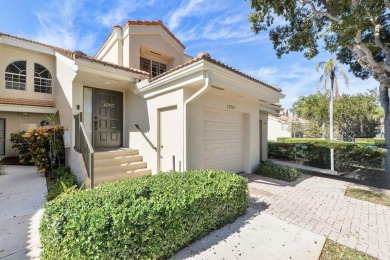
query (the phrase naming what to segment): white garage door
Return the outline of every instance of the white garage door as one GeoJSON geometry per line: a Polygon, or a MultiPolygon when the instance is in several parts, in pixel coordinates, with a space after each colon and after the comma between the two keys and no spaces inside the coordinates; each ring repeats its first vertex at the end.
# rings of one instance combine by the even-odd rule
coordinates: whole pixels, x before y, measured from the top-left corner
{"type": "Polygon", "coordinates": [[[243,149],[243,114],[237,113],[230,113],[218,111],[204,110],[203,156],[204,168],[207,169],[220,169],[233,172],[243,172],[243,157],[242,153],[243,149]]]}

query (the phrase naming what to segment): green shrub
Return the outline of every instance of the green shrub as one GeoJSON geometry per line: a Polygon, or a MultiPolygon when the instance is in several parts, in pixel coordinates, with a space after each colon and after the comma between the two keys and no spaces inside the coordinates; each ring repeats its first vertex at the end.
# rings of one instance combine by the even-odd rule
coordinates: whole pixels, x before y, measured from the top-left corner
{"type": "Polygon", "coordinates": [[[260,164],[255,173],[263,176],[281,180],[290,182],[294,181],[298,179],[300,175],[300,172],[295,168],[287,166],[283,166],[275,164],[270,161],[265,161],[260,164]]]}
{"type": "Polygon", "coordinates": [[[281,143],[269,142],[268,144],[269,158],[287,160],[298,162],[302,162],[306,165],[326,169],[330,169],[330,148],[334,148],[335,160],[335,170],[341,172],[346,172],[352,170],[351,165],[357,165],[365,167],[379,167],[383,166],[385,155],[385,151],[377,148],[353,143],[340,142],[316,143],[281,143]]]}
{"type": "Polygon", "coordinates": [[[357,143],[364,144],[364,143],[369,144],[383,144],[385,143],[385,139],[383,138],[355,138],[355,142],[357,143]]]}
{"type": "Polygon", "coordinates": [[[45,212],[41,222],[40,231],[43,250],[41,255],[43,259],[165,259],[193,241],[205,235],[211,231],[233,221],[239,216],[245,213],[248,203],[247,180],[235,174],[220,171],[200,170],[180,173],[172,172],[118,182],[101,184],[97,189],[72,192],[47,203],[45,207],[45,212]]]}
{"type": "Polygon", "coordinates": [[[39,172],[44,173],[47,175],[53,174],[53,170],[64,164],[65,149],[63,140],[64,128],[58,124],[54,126],[41,127],[34,129],[29,129],[22,137],[26,140],[28,149],[32,157],[31,162],[33,162],[35,166],[37,166],[39,172]]]}
{"type": "Polygon", "coordinates": [[[17,133],[11,133],[11,142],[13,143],[12,148],[16,148],[17,149],[19,153],[19,157],[20,163],[25,164],[31,164],[32,157],[29,149],[28,142],[23,136],[26,132],[24,131],[17,133]]]}
{"type": "Polygon", "coordinates": [[[293,138],[279,137],[278,139],[277,137],[277,142],[290,143],[305,143],[322,142],[326,142],[328,141],[324,138],[293,138]]]}
{"type": "Polygon", "coordinates": [[[46,197],[47,200],[49,201],[54,199],[62,193],[65,192],[75,186],[77,187],[77,180],[75,176],[70,169],[70,168],[61,166],[56,170],[53,178],[48,178],[47,186],[48,188],[48,193],[46,197]]]}

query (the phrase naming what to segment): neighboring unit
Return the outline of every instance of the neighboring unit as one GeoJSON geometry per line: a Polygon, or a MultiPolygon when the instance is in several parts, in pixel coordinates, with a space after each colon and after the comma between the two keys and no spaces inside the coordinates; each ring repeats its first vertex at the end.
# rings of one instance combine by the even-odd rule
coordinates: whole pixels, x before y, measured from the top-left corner
{"type": "Polygon", "coordinates": [[[94,58],[79,52],[74,52],[5,34],[0,34],[0,70],[4,72],[0,87],[0,157],[14,155],[9,139],[10,133],[17,132],[39,125],[44,119],[42,115],[59,110],[61,122],[70,138],[66,150],[66,161],[81,181],[90,182],[91,172],[94,172],[94,185],[102,182],[157,173],[161,171],[197,169],[221,169],[234,172],[252,172],[260,161],[267,159],[267,116],[280,110],[279,100],[284,97],[280,90],[240,72],[210,57],[209,53],[203,52],[193,59],[184,53],[184,46],[161,22],[129,21],[122,27],[116,25],[94,58]]]}

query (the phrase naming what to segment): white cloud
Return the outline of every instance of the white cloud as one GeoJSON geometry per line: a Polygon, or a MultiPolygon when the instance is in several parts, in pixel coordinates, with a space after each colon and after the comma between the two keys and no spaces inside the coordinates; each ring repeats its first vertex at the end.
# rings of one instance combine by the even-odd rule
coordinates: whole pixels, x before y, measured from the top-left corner
{"type": "Polygon", "coordinates": [[[200,12],[206,12],[207,8],[204,4],[205,0],[190,0],[185,4],[181,4],[179,8],[174,11],[170,16],[170,18],[168,22],[168,27],[172,30],[176,29],[180,24],[181,20],[187,17],[188,16],[195,16],[200,12]]]}
{"type": "MultiPolygon", "coordinates": [[[[105,13],[98,15],[97,18],[98,23],[104,26],[108,27],[112,27],[122,21],[128,18],[130,13],[137,9],[141,3],[140,1],[130,0],[121,0],[116,2],[112,9],[108,10],[105,11],[105,13]]],[[[150,4],[150,2],[148,3],[142,2],[142,4],[146,4],[146,5],[150,4]]]]}
{"type": "MultiPolygon", "coordinates": [[[[306,61],[306,64],[295,63],[290,65],[281,64],[280,66],[262,67],[256,70],[245,70],[246,73],[267,83],[281,88],[286,97],[280,101],[284,108],[290,109],[299,96],[306,96],[317,92],[317,82],[322,74],[314,69],[313,62],[306,61]]],[[[352,73],[347,73],[349,80],[349,88],[347,89],[342,81],[339,81],[340,89],[340,94],[345,93],[351,94],[364,93],[369,89],[377,88],[380,85],[373,79],[369,79],[364,81],[355,77],[352,73]]],[[[345,67],[343,71],[348,71],[345,67]]]]}
{"type": "Polygon", "coordinates": [[[84,1],[71,0],[67,0],[62,2],[53,2],[45,6],[45,9],[39,9],[35,14],[39,22],[40,28],[37,34],[31,37],[35,40],[56,46],[72,50],[79,49],[77,50],[89,51],[93,46],[95,44],[96,38],[95,34],[89,33],[81,32],[75,23],[78,18],[79,13],[84,1]]]}

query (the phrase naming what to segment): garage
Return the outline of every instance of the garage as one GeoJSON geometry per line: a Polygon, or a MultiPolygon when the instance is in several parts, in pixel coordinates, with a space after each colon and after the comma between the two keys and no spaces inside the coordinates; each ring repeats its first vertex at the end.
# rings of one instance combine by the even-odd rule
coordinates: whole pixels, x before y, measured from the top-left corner
{"type": "Polygon", "coordinates": [[[238,113],[212,110],[210,109],[205,109],[203,119],[203,168],[208,169],[220,169],[233,172],[243,172],[243,134],[244,118],[242,113],[238,113]]]}

